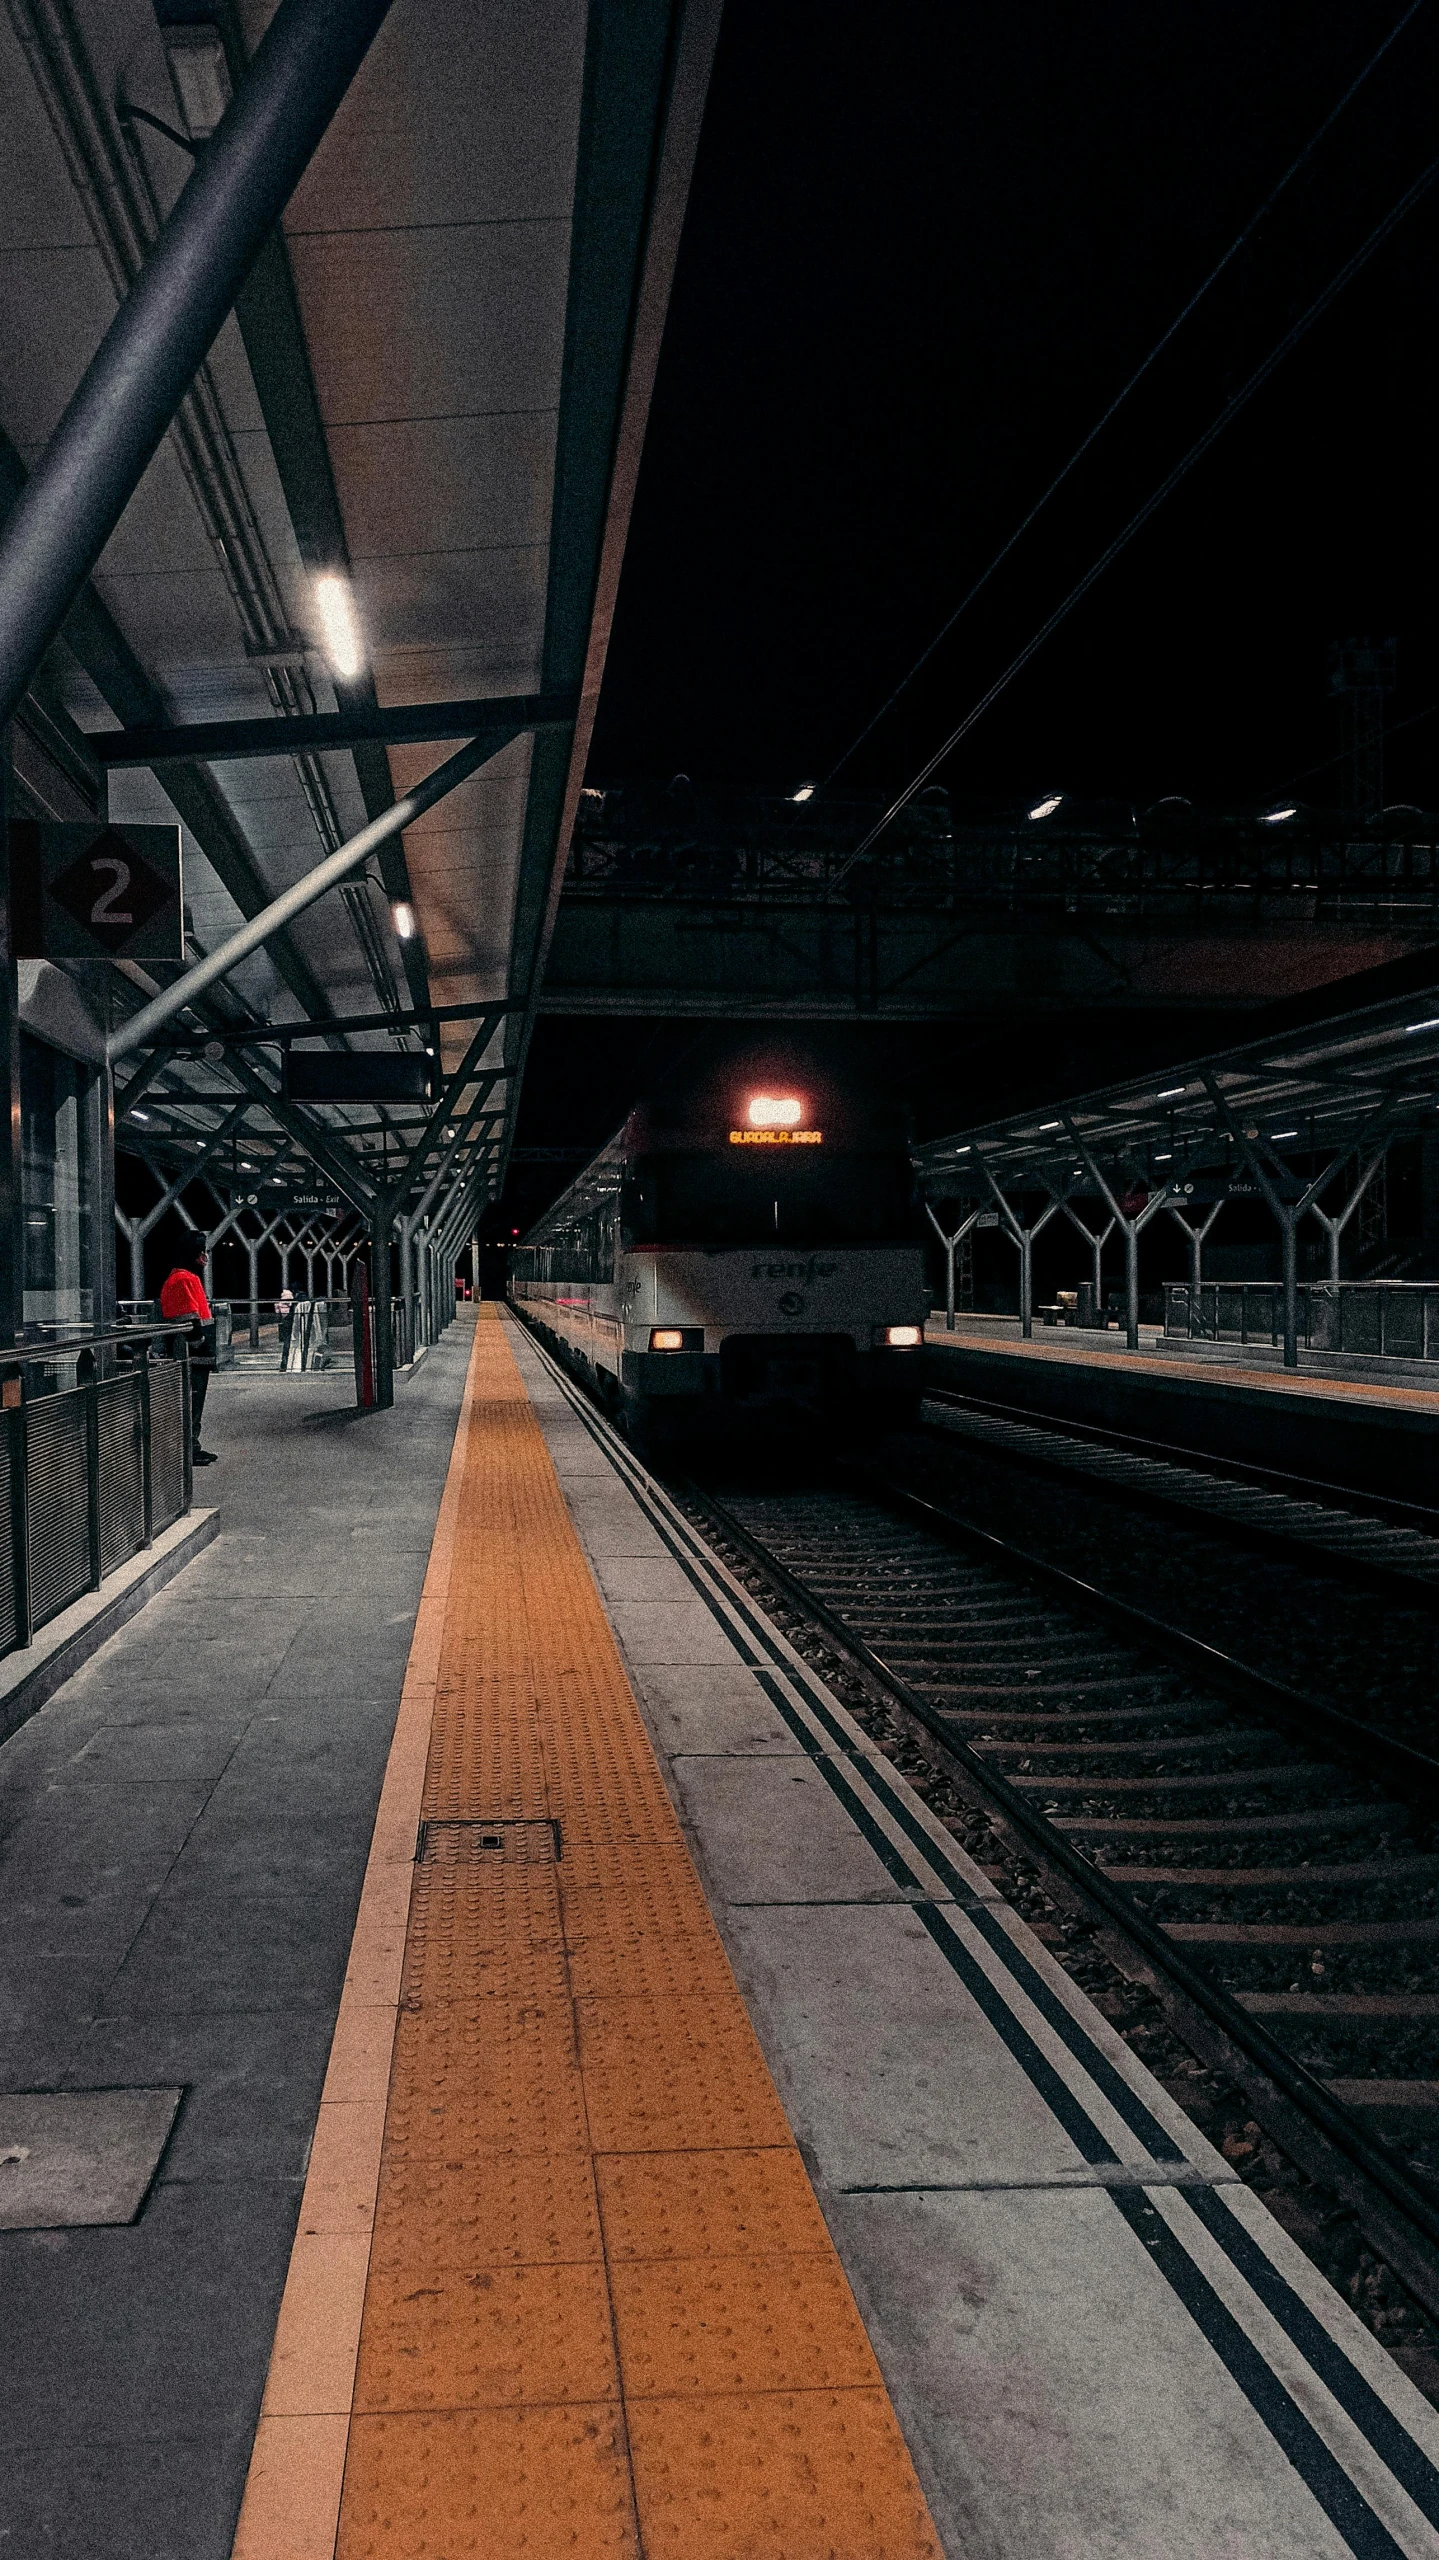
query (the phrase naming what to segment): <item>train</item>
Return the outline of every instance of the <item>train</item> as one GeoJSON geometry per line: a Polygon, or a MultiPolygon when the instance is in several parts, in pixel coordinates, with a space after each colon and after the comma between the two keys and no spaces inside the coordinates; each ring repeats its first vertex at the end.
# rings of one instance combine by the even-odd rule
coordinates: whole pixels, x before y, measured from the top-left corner
{"type": "Polygon", "coordinates": [[[592,1390],[636,1447],[653,1451],[688,1438],[730,1436],[805,1419],[867,1432],[903,1428],[917,1419],[928,1282],[920,1201],[902,1117],[894,1106],[818,1054],[783,1042],[693,1056],[634,1107],[624,1124],[513,1249],[508,1287],[512,1307],[592,1390]]]}

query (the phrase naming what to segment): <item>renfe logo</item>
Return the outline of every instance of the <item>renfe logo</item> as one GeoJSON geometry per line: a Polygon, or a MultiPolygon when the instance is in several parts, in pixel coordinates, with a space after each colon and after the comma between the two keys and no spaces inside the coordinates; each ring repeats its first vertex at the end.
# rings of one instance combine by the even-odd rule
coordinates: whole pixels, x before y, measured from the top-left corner
{"type": "Polygon", "coordinates": [[[757,1280],[798,1280],[811,1284],[817,1279],[833,1277],[838,1267],[833,1261],[822,1261],[813,1256],[802,1262],[786,1262],[754,1263],[750,1277],[757,1280]]]}

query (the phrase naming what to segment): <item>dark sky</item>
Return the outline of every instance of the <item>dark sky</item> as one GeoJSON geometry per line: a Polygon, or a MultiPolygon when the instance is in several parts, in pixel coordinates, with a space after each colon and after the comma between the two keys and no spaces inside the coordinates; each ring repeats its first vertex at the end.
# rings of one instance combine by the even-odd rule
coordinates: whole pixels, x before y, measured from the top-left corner
{"type": "MultiPolygon", "coordinates": [[[[729,0],[654,403],[591,768],[595,780],[674,773],[784,785],[828,772],[1403,13],[1403,0],[1166,8],[1011,0],[1001,9],[798,0],[729,0]]],[[[1385,796],[1434,805],[1436,663],[1431,368],[1436,185],[941,772],[958,804],[1052,789],[1144,802],[1173,790],[1210,803],[1263,800],[1294,783],[1316,803],[1335,796],[1336,713],[1325,692],[1327,644],[1348,632],[1394,633],[1400,648],[1385,796]]],[[[889,792],[909,777],[1422,170],[1434,150],[1435,7],[1429,0],[1099,446],[848,769],[846,781],[889,792]]],[[[540,1026],[521,1138],[556,1144],[623,1108],[654,1028],[540,1026]]],[[[1095,1073],[1111,1073],[1107,1026],[1094,1024],[1095,1073]]]]}

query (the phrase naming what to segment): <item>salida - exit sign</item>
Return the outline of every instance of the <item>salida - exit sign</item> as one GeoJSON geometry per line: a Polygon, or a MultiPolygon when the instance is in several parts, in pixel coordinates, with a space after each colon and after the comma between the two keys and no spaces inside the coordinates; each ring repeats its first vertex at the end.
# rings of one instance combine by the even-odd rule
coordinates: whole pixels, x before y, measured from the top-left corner
{"type": "Polygon", "coordinates": [[[133,959],[182,961],[184,957],[180,832],[178,825],[71,824],[16,820],[9,829],[12,916],[17,958],[62,960],[133,959]]]}

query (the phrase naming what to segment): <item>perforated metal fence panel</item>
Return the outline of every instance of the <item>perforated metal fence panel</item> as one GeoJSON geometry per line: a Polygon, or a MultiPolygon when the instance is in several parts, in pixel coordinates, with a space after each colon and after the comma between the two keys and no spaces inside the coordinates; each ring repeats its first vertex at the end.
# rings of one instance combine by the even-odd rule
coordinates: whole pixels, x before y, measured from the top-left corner
{"type": "Polygon", "coordinates": [[[14,1509],[11,1490],[12,1436],[18,1431],[20,1416],[6,1410],[0,1417],[0,1653],[9,1650],[15,1643],[18,1630],[13,1566],[14,1552],[14,1509]]]}
{"type": "Polygon", "coordinates": [[[99,1504],[101,1571],[106,1574],[133,1555],[143,1542],[143,1450],[140,1379],[132,1375],[104,1382],[98,1389],[99,1504]]]}
{"type": "Polygon", "coordinates": [[[29,1548],[33,1623],[40,1627],[90,1587],[90,1565],[85,1398],[74,1392],[35,1400],[26,1410],[29,1548]]]}
{"type": "Polygon", "coordinates": [[[150,1372],[151,1424],[152,1525],[156,1534],[178,1518],[186,1506],[183,1423],[183,1374],[180,1362],[164,1358],[153,1365],[150,1372]]]}

